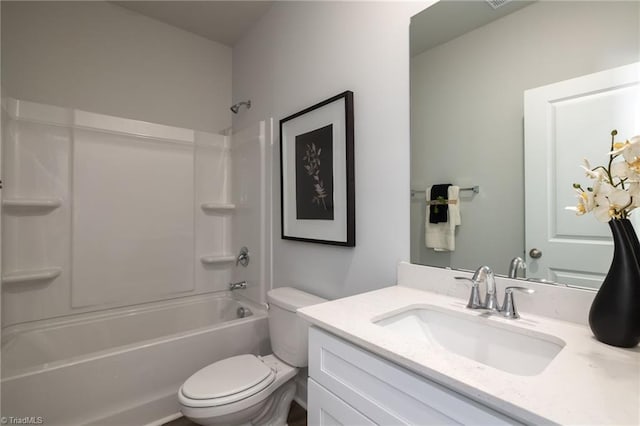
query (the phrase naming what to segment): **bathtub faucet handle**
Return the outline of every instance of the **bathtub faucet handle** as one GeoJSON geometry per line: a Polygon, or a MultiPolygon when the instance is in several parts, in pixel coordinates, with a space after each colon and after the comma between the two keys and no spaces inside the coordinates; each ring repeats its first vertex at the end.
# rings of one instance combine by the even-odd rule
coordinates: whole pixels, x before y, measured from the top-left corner
{"type": "Polygon", "coordinates": [[[243,267],[247,267],[249,263],[250,258],[249,255],[249,251],[247,247],[242,247],[236,259],[236,266],[238,266],[238,264],[242,265],[243,267]]]}

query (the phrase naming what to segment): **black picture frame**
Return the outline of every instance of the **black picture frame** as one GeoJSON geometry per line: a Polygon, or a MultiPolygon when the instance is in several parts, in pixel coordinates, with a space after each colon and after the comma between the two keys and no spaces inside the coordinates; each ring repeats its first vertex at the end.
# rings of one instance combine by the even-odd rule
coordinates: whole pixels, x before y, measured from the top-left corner
{"type": "Polygon", "coordinates": [[[281,239],[351,247],[355,247],[355,184],[354,161],[354,112],[352,91],[346,91],[280,120],[280,171],[281,205],[281,239]]]}

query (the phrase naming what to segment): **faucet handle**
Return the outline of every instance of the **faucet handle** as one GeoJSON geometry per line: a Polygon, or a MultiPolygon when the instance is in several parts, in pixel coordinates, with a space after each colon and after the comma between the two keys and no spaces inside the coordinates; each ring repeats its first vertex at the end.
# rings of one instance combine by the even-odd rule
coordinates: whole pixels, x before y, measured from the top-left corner
{"type": "Polygon", "coordinates": [[[238,264],[242,265],[243,267],[247,267],[250,261],[249,252],[248,248],[245,246],[246,247],[242,247],[236,259],[236,266],[238,266],[238,264]]]}
{"type": "Polygon", "coordinates": [[[510,286],[505,288],[505,295],[504,300],[501,311],[502,315],[506,318],[513,319],[517,319],[520,317],[518,313],[514,302],[513,293],[515,291],[517,291],[528,294],[532,294],[536,291],[528,287],[516,286],[510,286]]]}
{"type": "Polygon", "coordinates": [[[521,286],[509,286],[505,288],[505,293],[511,293],[515,290],[516,291],[522,292],[527,294],[531,294],[535,293],[535,290],[527,287],[521,286]]]}
{"type": "Polygon", "coordinates": [[[472,309],[480,309],[484,307],[484,305],[482,302],[479,291],[479,282],[471,278],[459,276],[456,276],[455,279],[458,280],[463,280],[470,281],[472,284],[471,293],[466,307],[472,309]]]}

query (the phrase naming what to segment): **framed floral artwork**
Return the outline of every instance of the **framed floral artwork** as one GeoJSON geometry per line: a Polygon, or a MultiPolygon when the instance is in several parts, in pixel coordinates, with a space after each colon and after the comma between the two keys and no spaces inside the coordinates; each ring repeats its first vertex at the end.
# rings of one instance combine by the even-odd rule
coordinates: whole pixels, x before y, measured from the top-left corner
{"type": "Polygon", "coordinates": [[[355,247],[355,203],[353,105],[353,92],[347,91],[280,120],[281,206],[282,239],[355,247]]]}

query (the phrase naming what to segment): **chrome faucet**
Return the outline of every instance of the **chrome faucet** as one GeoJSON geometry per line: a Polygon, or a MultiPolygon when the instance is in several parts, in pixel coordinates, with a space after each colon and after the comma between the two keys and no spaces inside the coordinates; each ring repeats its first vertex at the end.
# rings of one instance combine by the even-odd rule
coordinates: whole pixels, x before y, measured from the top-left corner
{"type": "Polygon", "coordinates": [[[464,277],[454,277],[457,279],[464,279],[472,282],[472,292],[467,307],[471,309],[487,309],[493,311],[498,311],[499,307],[496,294],[496,289],[494,273],[488,266],[480,266],[475,272],[471,279],[464,277]],[[486,288],[484,301],[480,296],[479,291],[479,284],[484,280],[486,288]]]}
{"type": "Polygon", "coordinates": [[[240,289],[246,289],[247,287],[247,282],[245,281],[241,281],[239,282],[233,283],[229,283],[229,289],[233,291],[233,290],[240,289]]]}
{"type": "Polygon", "coordinates": [[[511,261],[510,263],[508,275],[509,278],[517,278],[518,270],[521,269],[523,273],[523,278],[526,277],[526,264],[522,258],[520,257],[514,257],[511,261]]]}
{"type": "Polygon", "coordinates": [[[526,287],[510,286],[505,288],[505,296],[502,307],[498,304],[494,272],[487,266],[481,266],[475,272],[472,278],[462,277],[455,277],[455,279],[468,280],[472,282],[472,287],[470,297],[466,307],[470,309],[481,309],[499,313],[506,318],[515,319],[519,318],[515,305],[513,297],[513,291],[519,291],[530,294],[535,291],[526,287]],[[479,285],[483,280],[485,282],[486,290],[484,303],[480,295],[479,285]]]}

